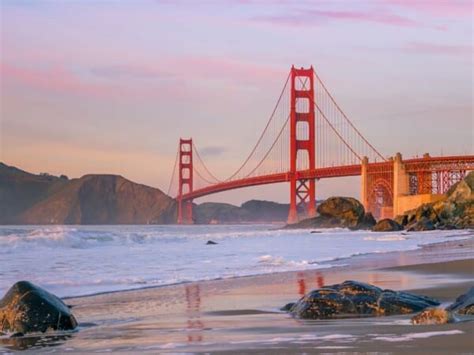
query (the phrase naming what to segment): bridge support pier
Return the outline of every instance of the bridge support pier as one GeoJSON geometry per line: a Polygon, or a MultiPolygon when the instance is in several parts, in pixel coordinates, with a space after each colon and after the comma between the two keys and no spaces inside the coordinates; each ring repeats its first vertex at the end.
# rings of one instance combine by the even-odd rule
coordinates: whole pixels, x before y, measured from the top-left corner
{"type": "Polygon", "coordinates": [[[193,150],[192,139],[182,139],[181,137],[179,145],[179,187],[177,199],[178,203],[177,224],[193,224],[193,217],[192,200],[183,200],[183,194],[188,193],[193,191],[193,150]]]}
{"type": "Polygon", "coordinates": [[[367,176],[368,170],[368,157],[364,156],[362,160],[361,165],[361,191],[360,196],[361,202],[364,207],[365,211],[368,212],[370,207],[369,206],[369,199],[368,174],[367,176]]]}
{"type": "Polygon", "coordinates": [[[314,73],[313,67],[306,69],[302,68],[296,69],[293,65],[291,69],[290,114],[290,205],[288,219],[289,224],[298,222],[298,206],[302,205],[305,209],[306,213],[306,217],[314,217],[316,214],[315,179],[305,179],[298,176],[298,170],[315,169],[315,140],[314,73]],[[302,154],[306,154],[307,158],[307,166],[298,166],[299,161],[305,162],[302,154]]]}

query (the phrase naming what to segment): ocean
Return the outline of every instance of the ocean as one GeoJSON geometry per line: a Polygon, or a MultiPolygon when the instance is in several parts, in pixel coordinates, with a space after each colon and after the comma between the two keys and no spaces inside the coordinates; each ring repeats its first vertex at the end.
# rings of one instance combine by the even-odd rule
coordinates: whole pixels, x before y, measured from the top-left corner
{"type": "Polygon", "coordinates": [[[463,239],[469,231],[402,232],[380,233],[365,231],[351,231],[343,229],[319,230],[317,234],[307,230],[282,230],[273,225],[220,225],[164,226],[121,225],[117,226],[0,226],[0,298],[15,281],[28,280],[41,286],[61,297],[89,295],[97,293],[166,285],[193,281],[217,279],[287,271],[325,268],[344,264],[347,258],[355,255],[417,249],[424,244],[439,242],[455,238],[463,239]],[[218,244],[206,245],[210,239],[218,244]]]}

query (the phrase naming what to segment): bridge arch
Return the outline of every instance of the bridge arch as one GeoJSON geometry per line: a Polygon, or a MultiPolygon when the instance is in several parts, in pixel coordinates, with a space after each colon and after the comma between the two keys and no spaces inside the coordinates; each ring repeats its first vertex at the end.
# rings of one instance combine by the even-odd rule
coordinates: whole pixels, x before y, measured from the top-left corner
{"type": "Polygon", "coordinates": [[[392,183],[386,179],[381,177],[374,180],[369,188],[369,211],[373,214],[376,219],[388,217],[392,217],[393,203],[393,192],[392,183]]]}

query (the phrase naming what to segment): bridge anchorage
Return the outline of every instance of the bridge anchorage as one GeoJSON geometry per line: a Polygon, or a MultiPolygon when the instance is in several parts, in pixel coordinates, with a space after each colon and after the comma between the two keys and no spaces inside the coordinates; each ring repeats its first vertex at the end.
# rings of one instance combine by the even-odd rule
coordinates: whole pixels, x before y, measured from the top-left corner
{"type": "Polygon", "coordinates": [[[205,164],[192,139],[180,139],[175,163],[167,194],[176,196],[177,206],[177,224],[193,224],[193,199],[224,191],[253,186],[286,182],[290,184],[290,202],[288,222],[295,223],[302,217],[313,217],[316,213],[316,180],[348,176],[361,176],[360,182],[361,200],[366,210],[372,212],[376,218],[393,217],[426,202],[435,201],[451,186],[464,177],[467,171],[474,170],[474,155],[460,156],[431,157],[427,154],[421,158],[404,160],[399,152],[392,158],[387,159],[375,149],[353,124],[337,103],[313,68],[296,68],[292,66],[275,105],[259,138],[244,161],[231,175],[224,179],[217,178],[205,164]]]}

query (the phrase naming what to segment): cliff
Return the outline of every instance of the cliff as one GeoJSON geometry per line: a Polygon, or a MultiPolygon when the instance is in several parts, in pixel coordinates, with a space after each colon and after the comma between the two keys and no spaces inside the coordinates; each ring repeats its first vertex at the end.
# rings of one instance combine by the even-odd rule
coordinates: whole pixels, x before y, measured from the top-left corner
{"type": "Polygon", "coordinates": [[[39,175],[31,174],[18,169],[0,163],[0,223],[5,224],[131,224],[168,223],[173,221],[174,200],[158,189],[132,182],[120,176],[114,175],[86,175],[80,178],[68,180],[65,176],[61,178],[43,174],[39,175]]]}

